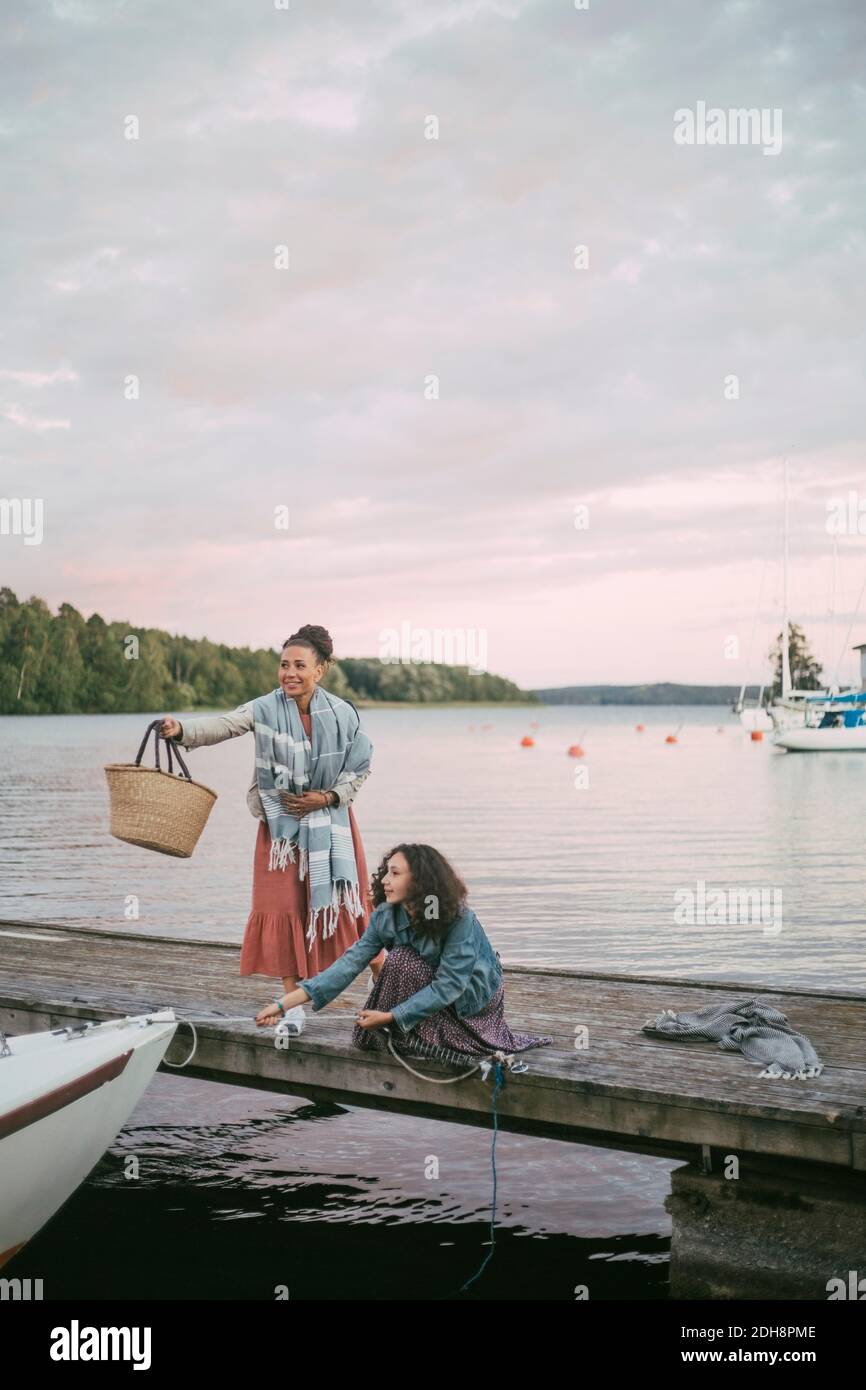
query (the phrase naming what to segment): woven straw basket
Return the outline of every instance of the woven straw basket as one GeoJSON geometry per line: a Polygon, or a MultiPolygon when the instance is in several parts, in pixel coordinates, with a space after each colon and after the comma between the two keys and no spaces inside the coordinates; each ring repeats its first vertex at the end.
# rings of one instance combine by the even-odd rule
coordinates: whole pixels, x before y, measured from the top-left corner
{"type": "Polygon", "coordinates": [[[191,857],[217,796],[213,790],[192,780],[176,745],[173,749],[181,771],[174,776],[172,762],[172,745],[167,740],[168,772],[160,769],[160,719],[149,724],[134,764],[110,764],[105,766],[111,809],[110,834],[122,841],[176,857],[191,857]],[[140,761],[152,730],[155,738],[155,768],[142,767],[140,761]]]}

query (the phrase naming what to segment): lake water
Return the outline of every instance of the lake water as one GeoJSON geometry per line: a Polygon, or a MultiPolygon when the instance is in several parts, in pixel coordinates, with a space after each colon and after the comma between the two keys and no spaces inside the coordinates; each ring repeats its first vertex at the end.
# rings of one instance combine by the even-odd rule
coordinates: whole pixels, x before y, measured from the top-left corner
{"type": "MultiPolygon", "coordinates": [[[[373,771],[354,804],[371,866],[398,840],[427,840],[451,858],[469,885],[471,903],[505,962],[866,990],[863,828],[866,811],[866,759],[856,754],[787,755],[747,738],[725,708],[493,707],[363,711],[374,749],[373,771]],[[746,921],[684,920],[677,910],[701,882],[712,891],[763,890],[770,916],[746,921]],[[582,760],[566,755],[576,741],[586,750],[582,760]]],[[[490,1194],[489,1134],[466,1128],[238,1090],[160,1073],[113,1148],[78,1194],[9,1269],[23,1276],[53,1270],[48,1296],[199,1298],[266,1298],[283,1282],[301,1299],[449,1298],[485,1255],[490,1194]],[[123,1179],[124,1153],[147,1159],[136,1185],[123,1179]],[[429,1154],[440,1157],[439,1179],[424,1177],[429,1154]]],[[[249,906],[256,823],[244,801],[252,770],[252,739],[242,738],[188,754],[191,772],[220,794],[198,848],[188,862],[151,854],[111,839],[103,764],[132,760],[150,715],[0,718],[4,771],[0,818],[0,918],[240,940],[249,906]],[[129,894],[139,899],[137,924],[123,916],[129,894]]],[[[572,1298],[575,1285],[589,1283],[592,1298],[653,1299],[666,1297],[668,1161],[504,1134],[497,1145],[501,1229],[494,1258],[471,1297],[572,1298]]]]}

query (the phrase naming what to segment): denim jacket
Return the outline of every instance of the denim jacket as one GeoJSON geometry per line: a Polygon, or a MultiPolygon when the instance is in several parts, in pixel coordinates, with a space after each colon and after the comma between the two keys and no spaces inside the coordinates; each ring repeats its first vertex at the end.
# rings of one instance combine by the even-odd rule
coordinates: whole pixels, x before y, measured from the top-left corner
{"type": "Polygon", "coordinates": [[[384,903],[375,909],[361,938],[330,966],[310,979],[299,979],[297,983],[311,998],[313,1012],[318,1011],[342,992],[383,947],[412,946],[435,970],[432,982],[392,1009],[395,1022],[405,1034],[422,1020],[452,1004],[460,1017],[475,1015],[490,1002],[502,983],[502,970],[499,953],[495,951],[473,911],[466,909],[447,931],[438,937],[409,926],[408,914],[403,906],[384,903]]]}
{"type": "MultiPolygon", "coordinates": [[[[228,713],[221,715],[185,719],[181,725],[182,733],[173,740],[188,750],[210,745],[254,731],[254,720],[253,703],[249,702],[228,713]]],[[[370,769],[353,777],[348,777],[333,788],[339,799],[341,805],[350,805],[370,771],[370,769]]],[[[250,813],[262,821],[266,819],[258,789],[256,772],[254,764],[252,781],[247,793],[247,802],[250,813]]]]}

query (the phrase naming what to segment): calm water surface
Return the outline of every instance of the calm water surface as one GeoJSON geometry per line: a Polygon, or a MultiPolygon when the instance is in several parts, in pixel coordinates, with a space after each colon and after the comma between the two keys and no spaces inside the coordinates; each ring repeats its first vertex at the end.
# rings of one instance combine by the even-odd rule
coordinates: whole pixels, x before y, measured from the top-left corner
{"type": "MultiPolygon", "coordinates": [[[[866,759],[855,754],[786,755],[746,739],[725,709],[493,708],[381,709],[362,713],[374,746],[374,770],[355,804],[371,867],[397,840],[426,840],[451,857],[470,885],[471,902],[505,962],[866,990],[863,824],[866,820],[866,759]],[[762,889],[780,894],[782,931],[768,935],[759,922],[678,926],[675,894],[702,881],[711,889],[762,889]],[[581,761],[566,756],[575,741],[586,750],[581,761]],[[682,723],[676,746],[663,742],[682,723]]],[[[299,1299],[449,1298],[485,1255],[490,1195],[489,1134],[468,1128],[248,1092],[159,1074],[106,1159],[9,1272],[51,1277],[46,1296],[200,1298],[267,1298],[282,1283],[299,1299]],[[124,1158],[134,1152],[142,1162],[139,1182],[124,1179],[124,1158]],[[429,1179],[429,1155],[439,1158],[439,1177],[429,1179]]],[[[220,794],[194,857],[182,862],[127,846],[110,838],[103,763],[132,760],[149,715],[0,718],[4,771],[0,818],[0,917],[240,941],[249,905],[256,824],[243,799],[252,771],[252,739],[241,738],[187,755],[192,773],[220,794]],[[137,924],[123,916],[129,894],[140,902],[137,924]]],[[[671,1162],[504,1134],[497,1145],[501,1229],[494,1258],[471,1297],[573,1298],[574,1286],[587,1282],[592,1297],[665,1298],[669,1219],[663,1209],[671,1162]]]]}

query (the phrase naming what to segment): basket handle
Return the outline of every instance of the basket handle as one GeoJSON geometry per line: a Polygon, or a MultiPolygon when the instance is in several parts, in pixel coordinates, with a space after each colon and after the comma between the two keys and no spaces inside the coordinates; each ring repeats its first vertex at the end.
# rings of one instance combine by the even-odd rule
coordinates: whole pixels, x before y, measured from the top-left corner
{"type": "MultiPolygon", "coordinates": [[[[159,731],[163,719],[157,719],[148,725],[135,759],[135,765],[140,766],[147,742],[152,732],[154,733],[155,766],[157,771],[161,771],[160,762],[160,735],[159,731]]],[[[177,775],[192,781],[191,775],[180,753],[179,746],[175,743],[174,754],[181,770],[177,775]]],[[[168,775],[174,775],[172,756],[172,744],[170,740],[165,740],[168,763],[168,775]]]]}

